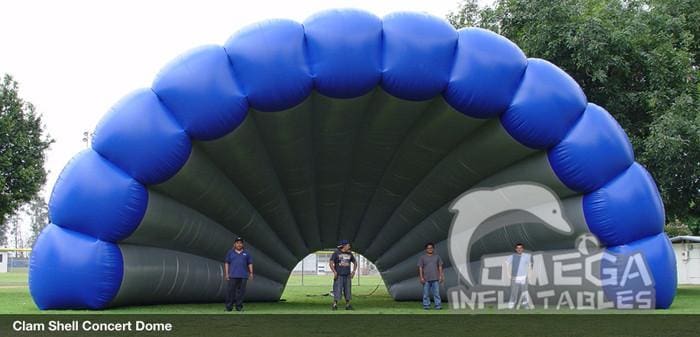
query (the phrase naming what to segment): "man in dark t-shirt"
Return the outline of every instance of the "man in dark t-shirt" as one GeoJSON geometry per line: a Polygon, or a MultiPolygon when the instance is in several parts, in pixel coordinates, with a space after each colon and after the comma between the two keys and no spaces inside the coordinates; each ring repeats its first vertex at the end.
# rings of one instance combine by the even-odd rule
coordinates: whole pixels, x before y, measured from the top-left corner
{"type": "Polygon", "coordinates": [[[338,249],[332,254],[329,263],[330,269],[333,271],[334,277],[333,289],[334,299],[332,306],[332,310],[337,310],[337,303],[341,298],[341,293],[344,294],[346,302],[346,310],[353,310],[353,309],[350,303],[351,299],[351,281],[354,276],[357,269],[357,265],[354,256],[350,250],[351,246],[347,240],[341,240],[338,245],[338,249]],[[352,263],[352,271],[350,266],[352,263]]]}
{"type": "Polygon", "coordinates": [[[226,255],[224,266],[224,273],[227,284],[226,311],[232,311],[234,304],[237,311],[243,310],[243,298],[245,294],[246,284],[249,279],[252,280],[254,277],[252,256],[244,248],[243,238],[237,237],[234,242],[234,246],[226,255]]]}

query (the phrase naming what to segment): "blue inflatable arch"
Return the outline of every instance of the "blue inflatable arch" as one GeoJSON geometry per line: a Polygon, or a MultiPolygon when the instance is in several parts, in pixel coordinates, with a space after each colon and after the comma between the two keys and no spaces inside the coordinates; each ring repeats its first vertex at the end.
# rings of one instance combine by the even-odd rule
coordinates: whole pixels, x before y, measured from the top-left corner
{"type": "MultiPolygon", "coordinates": [[[[255,259],[258,277],[249,285],[248,300],[278,301],[292,269],[301,258],[319,249],[334,247],[339,238],[353,241],[353,249],[376,263],[392,296],[399,301],[420,298],[421,286],[416,280],[415,261],[425,242],[434,241],[446,262],[448,287],[458,279],[447,258],[446,239],[452,216],[447,207],[458,196],[471,188],[527,180],[551,187],[563,201],[567,215],[577,224],[577,233],[592,231],[610,251],[642,251],[655,279],[656,307],[667,308],[675,296],[676,278],[674,255],[663,231],[664,211],[656,186],[647,171],[634,161],[632,148],[620,125],[602,108],[589,102],[573,79],[548,61],[526,57],[515,44],[489,31],[473,28],[456,30],[442,19],[418,13],[393,13],[381,19],[358,10],[333,10],[314,15],[302,24],[286,20],[272,20],[250,26],[233,35],[223,46],[204,46],[184,54],[163,69],[150,88],[135,91],[116,104],[96,127],[92,148],[76,155],[61,173],[50,198],[50,223],[37,240],[31,259],[29,285],[34,300],[40,309],[81,308],[99,309],[114,306],[159,303],[208,302],[224,300],[222,259],[236,235],[244,236],[255,259]]],[[[508,226],[480,240],[470,256],[507,251],[515,241],[523,241],[531,250],[569,248],[573,238],[529,225],[508,226]]]]}

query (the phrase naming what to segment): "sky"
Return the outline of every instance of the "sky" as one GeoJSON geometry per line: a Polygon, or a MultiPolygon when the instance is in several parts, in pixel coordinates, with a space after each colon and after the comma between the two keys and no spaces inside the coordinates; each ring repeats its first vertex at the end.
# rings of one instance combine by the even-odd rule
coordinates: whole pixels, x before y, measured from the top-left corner
{"type": "Polygon", "coordinates": [[[58,175],[69,159],[87,146],[82,140],[84,131],[92,131],[101,117],[119,99],[133,90],[149,86],[160,68],[181,53],[198,46],[208,44],[223,44],[229,36],[246,25],[270,18],[289,18],[300,22],[314,13],[329,8],[359,8],[380,16],[397,11],[420,11],[443,17],[457,6],[458,0],[369,0],[343,1],[339,0],[275,1],[263,0],[241,1],[171,1],[155,0],[87,1],[65,0],[60,1],[4,0],[0,2],[0,74],[9,73],[19,82],[21,97],[35,105],[37,112],[41,114],[48,134],[55,140],[47,154],[46,167],[49,173],[42,193],[47,200],[58,175]]]}

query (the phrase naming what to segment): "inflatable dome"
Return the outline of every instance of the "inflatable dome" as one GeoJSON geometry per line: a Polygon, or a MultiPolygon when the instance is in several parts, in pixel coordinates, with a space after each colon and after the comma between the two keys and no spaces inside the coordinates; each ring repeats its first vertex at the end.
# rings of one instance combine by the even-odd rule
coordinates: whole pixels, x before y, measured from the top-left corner
{"type": "MultiPolygon", "coordinates": [[[[150,88],[136,90],[115,104],[96,127],[91,148],[76,155],[66,166],[55,184],[50,201],[50,223],[37,240],[31,258],[29,278],[30,293],[39,309],[89,308],[96,309],[127,305],[224,301],[223,259],[236,236],[242,235],[255,259],[256,279],[248,285],[247,301],[278,301],[293,267],[310,252],[334,247],[340,238],[352,241],[353,249],[376,264],[394,300],[420,299],[422,286],[417,282],[415,262],[427,241],[435,241],[438,254],[447,257],[447,233],[453,216],[448,206],[466,190],[517,181],[536,182],[556,192],[576,229],[570,236],[523,224],[505,227],[480,239],[472,250],[472,257],[509,250],[518,240],[534,251],[572,247],[574,236],[591,231],[610,251],[642,251],[654,277],[658,309],[670,306],[676,290],[675,258],[663,230],[665,215],[656,185],[647,171],[634,160],[633,150],[623,130],[604,108],[588,102],[582,90],[570,76],[546,60],[529,58],[512,42],[492,32],[475,28],[455,30],[446,20],[424,14],[399,12],[380,18],[359,10],[331,10],[314,15],[302,23],[274,19],[239,30],[222,46],[201,46],[175,59],[160,72],[150,88]]],[[[456,282],[453,265],[445,257],[447,283],[456,282]]]]}

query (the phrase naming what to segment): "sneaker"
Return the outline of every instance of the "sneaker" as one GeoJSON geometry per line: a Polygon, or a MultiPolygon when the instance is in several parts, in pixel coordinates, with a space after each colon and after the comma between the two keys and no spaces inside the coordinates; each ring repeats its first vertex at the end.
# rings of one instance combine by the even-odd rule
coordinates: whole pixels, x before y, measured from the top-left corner
{"type": "Polygon", "coordinates": [[[349,305],[346,305],[345,310],[354,310],[354,309],[351,305],[347,304],[349,305]]]}
{"type": "Polygon", "coordinates": [[[233,310],[230,308],[225,308],[226,313],[227,312],[231,312],[233,310]]]}
{"type": "Polygon", "coordinates": [[[435,307],[435,310],[442,310],[442,307],[435,307]]]}
{"type": "Polygon", "coordinates": [[[333,311],[337,310],[337,305],[338,304],[334,303],[332,305],[332,310],[335,310],[333,311]]]}

